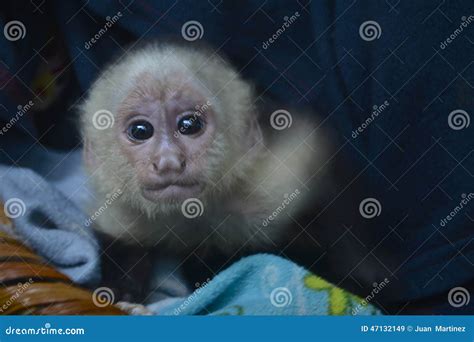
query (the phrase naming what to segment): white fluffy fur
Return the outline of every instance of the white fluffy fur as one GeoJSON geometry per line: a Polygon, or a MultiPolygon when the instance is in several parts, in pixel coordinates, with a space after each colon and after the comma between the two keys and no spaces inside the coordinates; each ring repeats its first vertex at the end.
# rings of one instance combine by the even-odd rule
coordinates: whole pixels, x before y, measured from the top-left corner
{"type": "Polygon", "coordinates": [[[263,221],[282,204],[285,195],[298,189],[301,195],[291,203],[290,208],[305,201],[306,191],[300,181],[308,179],[316,169],[319,162],[313,153],[308,159],[308,145],[315,149],[317,143],[309,125],[299,121],[293,114],[293,124],[289,129],[280,132],[279,143],[269,146],[262,140],[252,146],[246,134],[250,122],[256,123],[256,112],[252,87],[240,77],[234,69],[218,57],[208,53],[171,45],[151,45],[136,52],[129,54],[107,68],[93,85],[87,98],[81,108],[81,119],[83,136],[96,161],[89,171],[98,200],[93,206],[93,212],[106,201],[106,196],[120,188],[124,193],[95,221],[98,229],[123,240],[152,247],[160,243],[178,253],[198,246],[208,248],[220,248],[230,253],[244,245],[255,247],[275,242],[284,237],[284,232],[290,221],[286,211],[282,213],[266,227],[262,226],[263,221]],[[207,186],[200,199],[204,204],[204,214],[197,219],[187,219],[182,215],[179,203],[165,205],[145,200],[137,190],[139,185],[133,168],[122,154],[116,141],[117,133],[114,129],[98,130],[92,125],[92,115],[99,110],[106,109],[115,114],[121,101],[136,85],[136,77],[146,70],[159,78],[169,77],[176,70],[188,70],[190,76],[202,84],[202,88],[208,95],[217,114],[219,133],[207,154],[207,166],[206,170],[207,186]]]}

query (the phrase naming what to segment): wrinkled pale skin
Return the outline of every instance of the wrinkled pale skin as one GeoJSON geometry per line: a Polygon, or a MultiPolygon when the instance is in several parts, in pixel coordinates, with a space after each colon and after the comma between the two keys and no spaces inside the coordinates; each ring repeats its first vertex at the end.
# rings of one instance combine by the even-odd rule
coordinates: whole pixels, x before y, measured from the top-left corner
{"type": "Polygon", "coordinates": [[[310,125],[300,122],[295,114],[290,128],[278,132],[278,142],[270,144],[264,140],[257,119],[258,115],[252,86],[243,80],[231,66],[215,54],[171,45],[151,45],[125,56],[105,70],[94,84],[81,109],[82,130],[85,144],[85,161],[96,195],[96,200],[90,212],[96,211],[117,188],[124,193],[95,220],[96,229],[133,244],[152,246],[160,245],[175,253],[186,253],[198,247],[208,249],[218,248],[231,255],[242,247],[258,248],[263,245],[274,245],[283,238],[291,220],[287,214],[303,203],[308,192],[302,184],[314,174],[320,166],[323,155],[310,125]],[[204,123],[204,129],[195,135],[178,134],[177,122],[182,115],[204,107],[198,114],[204,123]],[[127,134],[128,124],[136,119],[145,119],[153,125],[154,133],[150,139],[138,143],[130,140],[127,134]],[[181,205],[187,198],[198,198],[203,204],[203,214],[191,220],[182,214],[181,205]],[[94,127],[92,118],[95,112],[105,109],[114,114],[114,126],[101,131],[94,127]],[[284,194],[293,193],[298,188],[301,195],[264,228],[261,223],[283,203],[284,194]]]}

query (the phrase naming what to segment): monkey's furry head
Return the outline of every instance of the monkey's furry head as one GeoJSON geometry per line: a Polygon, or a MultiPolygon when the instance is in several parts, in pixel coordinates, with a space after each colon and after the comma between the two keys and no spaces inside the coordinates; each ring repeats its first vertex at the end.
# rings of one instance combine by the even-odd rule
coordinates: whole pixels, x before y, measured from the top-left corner
{"type": "Polygon", "coordinates": [[[177,210],[185,199],[197,197],[204,202],[210,201],[215,193],[224,194],[245,181],[258,153],[261,134],[258,127],[252,87],[225,61],[216,54],[205,50],[194,50],[170,44],[152,44],[126,54],[105,69],[94,84],[80,110],[86,164],[98,193],[102,195],[111,194],[119,188],[123,190],[121,200],[153,217],[157,213],[177,210]]]}

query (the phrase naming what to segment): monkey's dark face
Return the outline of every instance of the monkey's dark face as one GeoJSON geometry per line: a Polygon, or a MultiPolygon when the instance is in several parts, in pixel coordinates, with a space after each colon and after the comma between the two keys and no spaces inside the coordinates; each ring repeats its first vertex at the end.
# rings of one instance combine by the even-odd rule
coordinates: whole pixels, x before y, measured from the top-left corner
{"type": "Polygon", "coordinates": [[[176,77],[164,86],[145,76],[141,79],[140,86],[132,91],[119,106],[117,132],[119,139],[121,150],[133,170],[132,181],[140,187],[139,191],[146,200],[156,203],[180,203],[187,198],[198,197],[205,189],[209,175],[205,172],[209,165],[208,155],[214,140],[216,131],[215,114],[209,100],[197,87],[190,83],[179,82],[176,77]]]}

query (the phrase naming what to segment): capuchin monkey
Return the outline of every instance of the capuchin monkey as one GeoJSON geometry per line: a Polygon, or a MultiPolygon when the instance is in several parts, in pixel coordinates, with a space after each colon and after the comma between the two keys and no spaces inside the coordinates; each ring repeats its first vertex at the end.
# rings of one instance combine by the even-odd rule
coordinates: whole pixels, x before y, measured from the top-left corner
{"type": "Polygon", "coordinates": [[[196,249],[211,252],[217,249],[231,254],[241,247],[255,249],[278,242],[285,237],[289,217],[284,213],[268,218],[287,200],[291,209],[304,202],[308,192],[305,183],[320,167],[325,155],[325,147],[312,131],[315,125],[283,111],[272,118],[277,138],[270,141],[265,140],[260,126],[255,94],[251,84],[243,80],[232,66],[219,57],[204,50],[196,50],[179,46],[153,44],[127,55],[106,69],[94,84],[81,109],[82,129],[85,146],[85,162],[96,192],[98,207],[119,190],[122,194],[95,220],[95,227],[105,233],[128,243],[167,249],[171,253],[188,254],[196,249]],[[290,127],[278,127],[278,120],[286,120],[282,124],[290,127]]]}
{"type": "Polygon", "coordinates": [[[108,208],[97,215],[93,225],[100,232],[131,248],[159,251],[160,255],[184,260],[195,257],[208,261],[223,255],[226,262],[233,257],[260,252],[279,252],[302,231],[294,218],[305,206],[315,214],[317,200],[330,186],[331,180],[319,174],[330,157],[327,139],[317,127],[316,117],[310,120],[283,107],[267,113],[258,105],[255,89],[228,62],[210,50],[191,48],[170,43],[148,45],[125,55],[105,69],[94,84],[80,109],[84,147],[84,157],[96,198],[91,212],[109,202],[108,208]]]}

